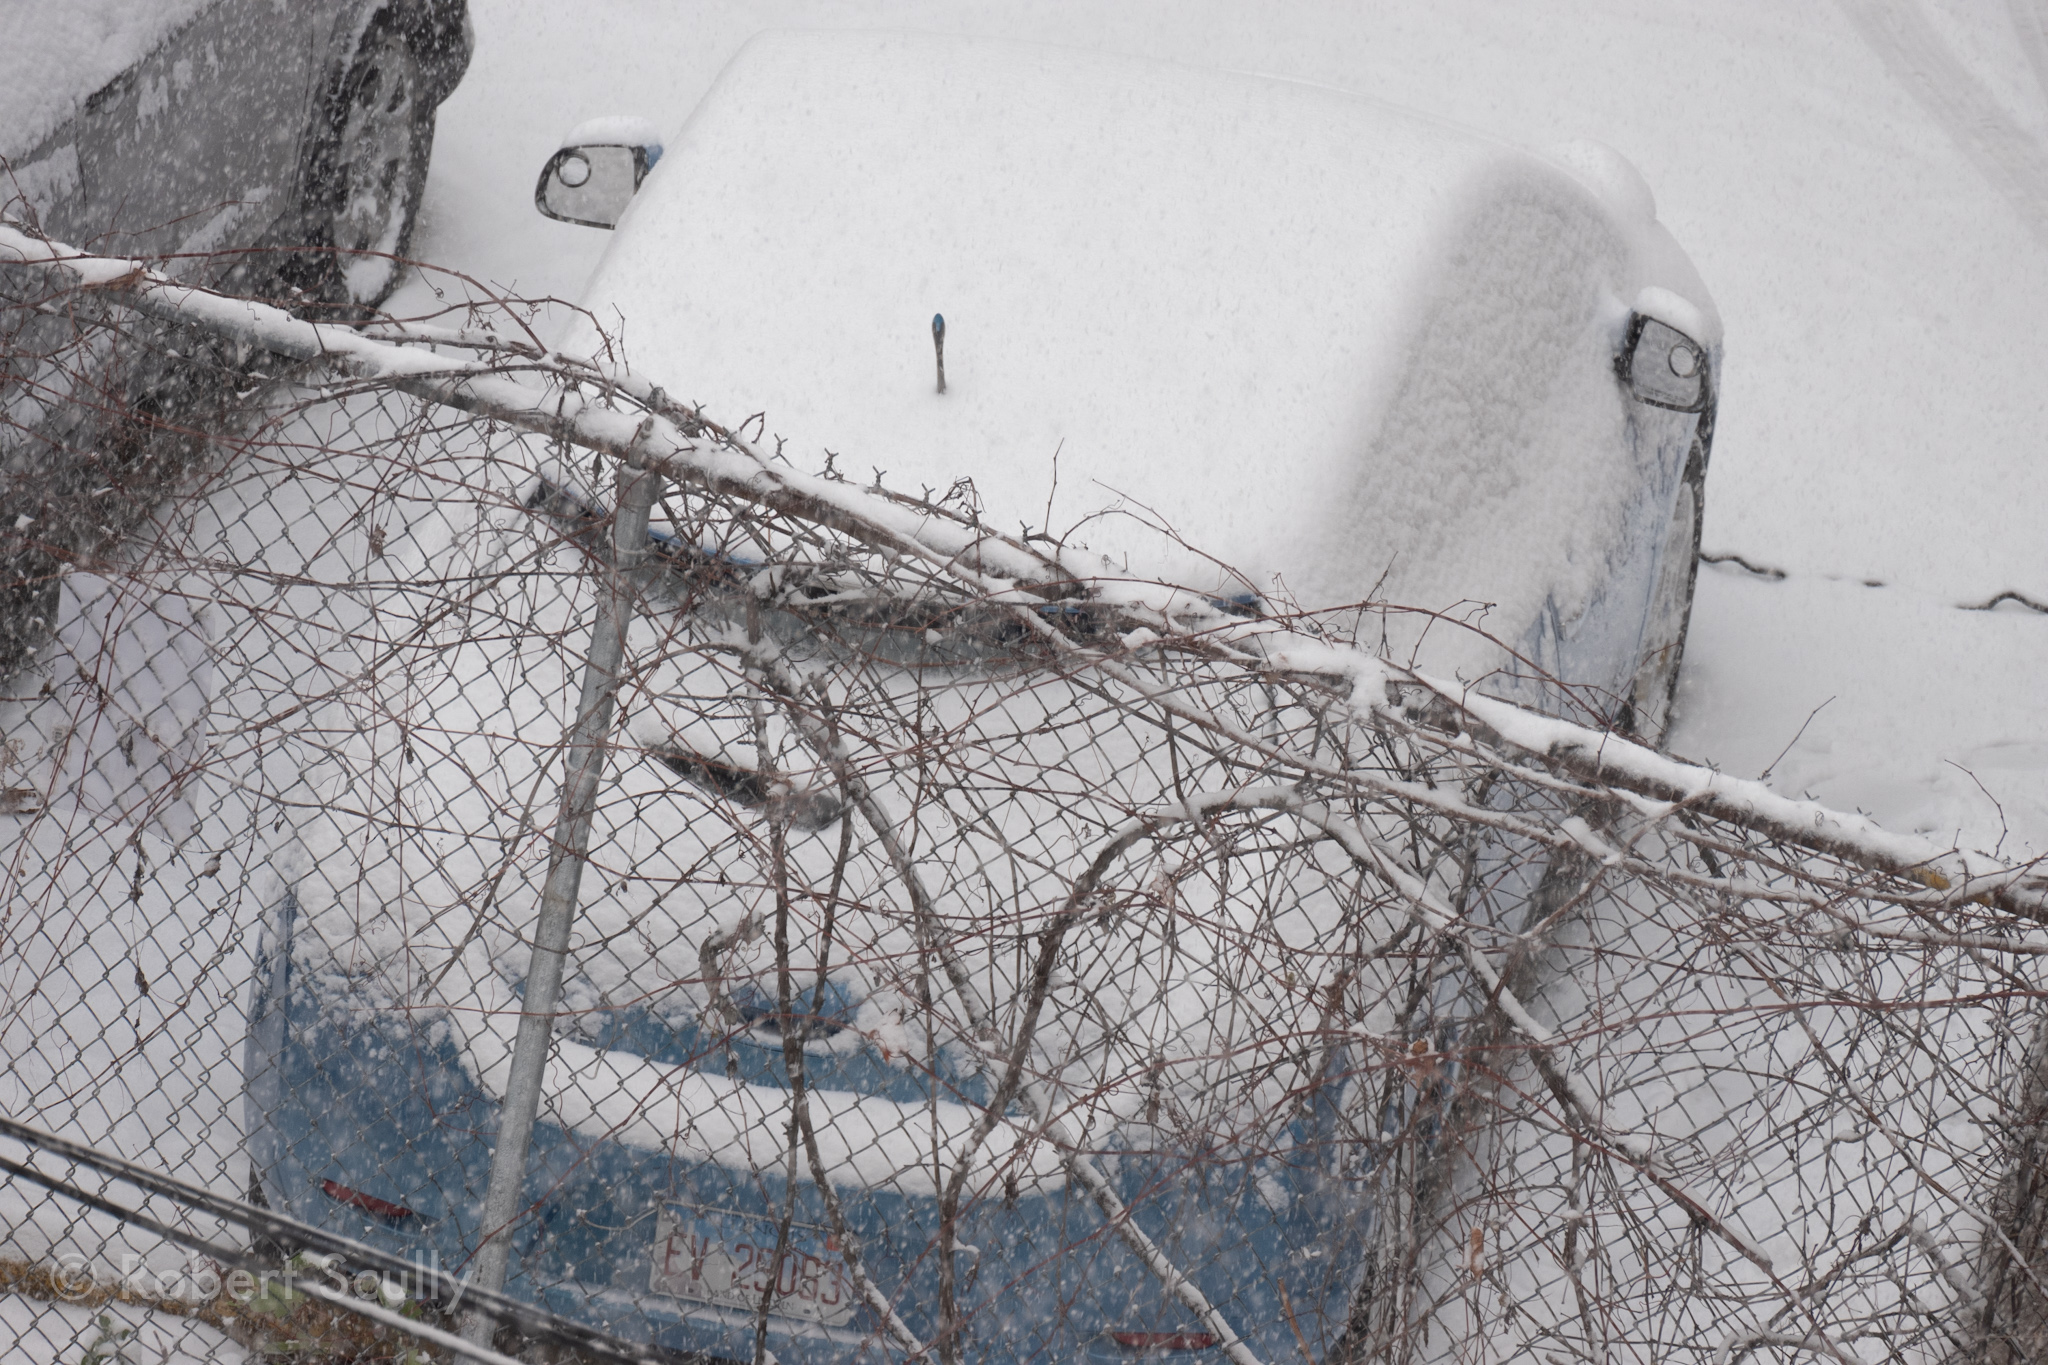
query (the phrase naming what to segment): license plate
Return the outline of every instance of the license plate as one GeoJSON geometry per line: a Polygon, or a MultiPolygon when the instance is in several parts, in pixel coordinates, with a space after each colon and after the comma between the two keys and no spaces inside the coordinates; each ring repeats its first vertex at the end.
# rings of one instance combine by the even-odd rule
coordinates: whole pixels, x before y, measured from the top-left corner
{"type": "Polygon", "coordinates": [[[778,1223],[771,1218],[686,1207],[661,1209],[657,1218],[650,1289],[656,1294],[754,1312],[759,1309],[763,1293],[774,1286],[769,1312],[835,1326],[847,1323],[857,1305],[842,1260],[828,1247],[820,1229],[793,1225],[780,1265],[774,1265],[778,1223]]]}

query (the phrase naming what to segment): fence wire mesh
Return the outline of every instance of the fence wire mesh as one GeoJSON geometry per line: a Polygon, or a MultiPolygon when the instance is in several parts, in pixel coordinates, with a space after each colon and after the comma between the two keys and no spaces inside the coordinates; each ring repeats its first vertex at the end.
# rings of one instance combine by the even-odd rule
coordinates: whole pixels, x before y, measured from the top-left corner
{"type": "MultiPolygon", "coordinates": [[[[740,1360],[2028,1360],[2045,1354],[2039,874],[1902,844],[1803,805],[1734,800],[1704,772],[1438,684],[1370,651],[1372,613],[1282,614],[1088,576],[1071,557],[996,534],[962,488],[941,503],[799,473],[630,374],[527,346],[509,306],[455,331],[325,329],[91,263],[0,266],[4,696],[0,1114],[202,1186],[227,1204],[145,1189],[17,1135],[5,1147],[0,1323],[26,1359],[445,1359],[464,1310],[441,1289],[501,1250],[510,1295],[641,1348],[740,1360]],[[519,1079],[522,1022],[548,1044],[510,1207],[488,1197],[519,1079]],[[413,1276],[235,1221],[239,1199],[418,1266],[413,1276]],[[577,717],[604,724],[585,833],[572,820],[577,717]],[[554,989],[545,928],[551,886],[573,906],[554,989]],[[78,1192],[120,1199],[185,1240],[82,1206],[78,1192]],[[657,492],[647,531],[614,511],[634,488],[657,492]],[[267,1275],[192,1252],[193,1239],[252,1256],[267,1275]]],[[[471,1339],[539,1359],[530,1332],[490,1322],[471,1339]]]]}

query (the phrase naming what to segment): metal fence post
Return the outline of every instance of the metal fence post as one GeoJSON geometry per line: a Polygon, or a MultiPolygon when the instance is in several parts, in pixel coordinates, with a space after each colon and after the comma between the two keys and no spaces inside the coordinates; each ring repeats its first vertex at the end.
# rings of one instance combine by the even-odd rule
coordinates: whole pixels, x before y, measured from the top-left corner
{"type": "MultiPolygon", "coordinates": [[[[555,833],[553,857],[537,915],[519,1025],[484,1204],[482,1226],[485,1238],[476,1255],[473,1283],[495,1292],[503,1287],[509,1265],[512,1225],[521,1211],[527,1161],[573,921],[599,786],[602,780],[625,643],[633,612],[636,568],[646,556],[649,515],[661,481],[659,474],[620,464],[609,591],[600,593],[577,714],[568,736],[567,763],[555,833]]],[[[464,1339],[487,1346],[495,1330],[492,1318],[473,1310],[464,1322],[464,1339]]]]}

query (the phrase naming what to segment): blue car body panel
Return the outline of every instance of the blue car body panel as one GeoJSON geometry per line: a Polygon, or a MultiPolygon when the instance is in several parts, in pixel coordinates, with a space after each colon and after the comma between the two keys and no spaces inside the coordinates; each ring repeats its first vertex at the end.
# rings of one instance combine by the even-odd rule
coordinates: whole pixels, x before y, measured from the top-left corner
{"type": "MultiPolygon", "coordinates": [[[[477,1243],[498,1107],[467,1073],[444,1024],[411,1019],[353,994],[345,979],[309,971],[293,950],[296,902],[287,896],[267,932],[247,1055],[249,1149],[267,1202],[294,1217],[457,1272],[477,1243]]],[[[1364,1191],[1370,1162],[1359,1144],[1338,1141],[1341,1052],[1276,1149],[1258,1153],[1109,1151],[1099,1154],[1139,1225],[1228,1315],[1254,1351],[1273,1358],[1296,1350],[1296,1329],[1327,1342],[1341,1331],[1373,1213],[1364,1191]]],[[[543,1118],[535,1129],[526,1187],[532,1212],[517,1232],[508,1291],[622,1335],[676,1350],[751,1359],[757,1316],[743,1309],[659,1293],[652,1286],[660,1231],[710,1229],[730,1246],[772,1247],[788,1188],[781,1171],[744,1172],[581,1137],[543,1118]]],[[[970,1360],[1129,1359],[1106,1332],[1194,1332],[1198,1328],[1107,1226],[1087,1194],[1071,1186],[967,1207],[958,1232],[970,1360]]],[[[935,1331],[937,1201],[883,1190],[837,1191],[868,1271],[915,1333],[935,1331]]],[[[601,1043],[681,1066],[737,1071],[752,1083],[784,1085],[780,1045],[752,1030],[721,1038],[638,1011],[617,1015],[601,1043]]],[[[778,1310],[767,1317],[769,1343],[779,1360],[810,1362],[898,1356],[869,1306],[855,1302],[825,1322],[778,1310]]],[[[907,1098],[939,1092],[973,1101],[988,1094],[979,1077],[905,1070],[868,1050],[806,1060],[809,1084],[907,1098]]],[[[778,1271],[784,1288],[821,1299],[853,1291],[832,1269],[827,1213],[816,1186],[803,1175],[796,1181],[790,1257],[778,1271]]]]}

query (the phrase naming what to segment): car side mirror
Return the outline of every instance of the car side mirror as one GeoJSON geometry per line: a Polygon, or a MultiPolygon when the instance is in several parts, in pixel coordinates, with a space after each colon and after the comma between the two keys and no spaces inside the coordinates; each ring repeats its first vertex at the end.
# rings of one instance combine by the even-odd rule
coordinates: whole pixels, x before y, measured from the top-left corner
{"type": "Polygon", "coordinates": [[[535,191],[535,205],[543,215],[565,222],[609,229],[616,226],[640,185],[662,155],[662,147],[639,120],[610,119],[594,121],[573,131],[545,164],[535,191]]]}
{"type": "Polygon", "coordinates": [[[1698,412],[1705,408],[1710,394],[1708,358],[1704,349],[1690,337],[1656,318],[1640,314],[1633,316],[1626,345],[1617,359],[1617,371],[1636,399],[1646,404],[1684,412],[1698,412]]]}

